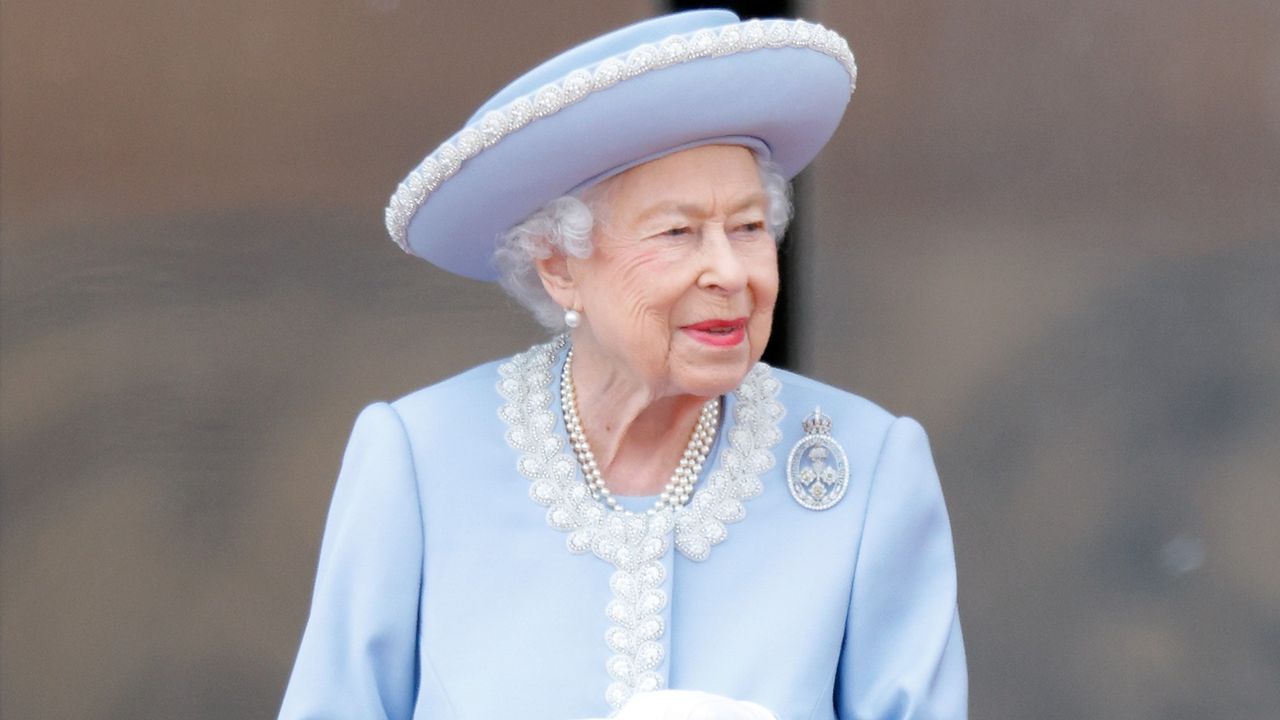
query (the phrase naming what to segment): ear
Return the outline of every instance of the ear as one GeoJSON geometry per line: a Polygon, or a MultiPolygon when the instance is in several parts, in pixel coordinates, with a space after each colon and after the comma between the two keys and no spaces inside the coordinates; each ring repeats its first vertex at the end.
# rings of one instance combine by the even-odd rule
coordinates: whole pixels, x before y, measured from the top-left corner
{"type": "Polygon", "coordinates": [[[578,289],[569,267],[568,259],[560,252],[553,250],[549,257],[535,260],[535,266],[543,286],[551,298],[561,307],[569,309],[579,309],[577,300],[578,289]]]}

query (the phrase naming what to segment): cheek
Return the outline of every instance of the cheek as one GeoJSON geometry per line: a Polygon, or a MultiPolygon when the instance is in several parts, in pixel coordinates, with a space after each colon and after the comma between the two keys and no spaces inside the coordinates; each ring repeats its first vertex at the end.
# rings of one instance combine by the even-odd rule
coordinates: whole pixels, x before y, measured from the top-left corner
{"type": "Polygon", "coordinates": [[[771,246],[762,250],[759,257],[753,259],[751,263],[750,278],[750,283],[753,299],[759,309],[771,312],[777,300],[779,289],[779,279],[776,246],[771,246]]]}
{"type": "Polygon", "coordinates": [[[615,318],[630,332],[652,326],[665,326],[669,321],[670,309],[674,299],[680,294],[675,290],[679,264],[661,250],[616,255],[608,260],[607,269],[596,276],[599,280],[595,295],[611,306],[604,309],[608,316],[615,318]]]}
{"type": "Polygon", "coordinates": [[[752,355],[755,361],[760,359],[771,334],[773,314],[777,301],[779,289],[779,279],[776,258],[776,250],[771,248],[769,252],[764,254],[751,266],[749,287],[752,295],[753,311],[749,326],[750,330],[749,335],[752,355]]]}

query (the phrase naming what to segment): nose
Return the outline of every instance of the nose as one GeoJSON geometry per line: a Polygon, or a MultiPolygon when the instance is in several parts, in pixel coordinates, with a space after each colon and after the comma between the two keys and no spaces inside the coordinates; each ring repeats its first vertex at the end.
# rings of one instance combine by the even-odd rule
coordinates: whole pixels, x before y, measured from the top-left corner
{"type": "Polygon", "coordinates": [[[699,278],[699,286],[705,289],[716,290],[727,293],[735,292],[745,288],[747,281],[747,272],[746,267],[736,248],[725,232],[723,226],[716,224],[709,224],[703,228],[701,242],[703,270],[699,278]]]}

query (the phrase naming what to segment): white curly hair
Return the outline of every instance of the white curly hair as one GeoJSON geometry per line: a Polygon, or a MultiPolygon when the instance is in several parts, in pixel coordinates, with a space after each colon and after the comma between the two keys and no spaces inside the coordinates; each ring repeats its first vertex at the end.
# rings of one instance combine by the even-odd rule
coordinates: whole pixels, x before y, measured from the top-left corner
{"type": "MultiPolygon", "coordinates": [[[[536,261],[557,252],[581,258],[589,257],[593,250],[592,235],[596,215],[606,200],[608,191],[598,192],[607,183],[576,194],[562,196],[550,202],[499,237],[494,259],[500,286],[520,304],[530,311],[538,322],[554,333],[565,331],[564,310],[547,293],[537,272],[536,261]]],[[[780,242],[792,215],[791,186],[776,164],[757,155],[756,160],[761,182],[767,197],[766,223],[776,242],[780,242]]]]}

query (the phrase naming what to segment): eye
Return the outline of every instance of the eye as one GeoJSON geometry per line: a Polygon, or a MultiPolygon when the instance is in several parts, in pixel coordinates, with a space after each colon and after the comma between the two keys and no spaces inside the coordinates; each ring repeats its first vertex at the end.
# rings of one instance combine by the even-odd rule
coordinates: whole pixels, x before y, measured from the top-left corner
{"type": "Polygon", "coordinates": [[[762,220],[742,224],[737,227],[737,232],[746,233],[757,233],[765,231],[765,224],[762,220]]]}
{"type": "Polygon", "coordinates": [[[659,234],[666,237],[680,237],[692,233],[692,229],[687,226],[682,226],[680,227],[673,227],[659,234]]]}

